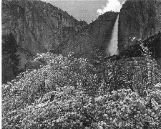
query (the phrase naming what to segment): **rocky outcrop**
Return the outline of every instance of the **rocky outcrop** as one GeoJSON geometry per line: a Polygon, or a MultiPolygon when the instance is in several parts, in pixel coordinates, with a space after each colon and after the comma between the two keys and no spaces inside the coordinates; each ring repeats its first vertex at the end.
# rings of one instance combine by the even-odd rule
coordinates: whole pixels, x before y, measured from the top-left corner
{"type": "Polygon", "coordinates": [[[122,57],[140,57],[144,55],[145,54],[149,54],[154,58],[157,60],[159,60],[161,57],[161,52],[160,54],[161,48],[161,34],[159,31],[159,33],[152,36],[142,41],[136,41],[136,43],[129,46],[125,49],[121,51],[120,50],[119,56],[122,57]]]}
{"type": "Polygon", "coordinates": [[[148,48],[149,52],[152,56],[153,57],[158,60],[160,60],[161,58],[161,32],[159,32],[159,33],[152,36],[143,41],[144,46],[148,48]]]}
{"type": "MultiPolygon", "coordinates": [[[[52,50],[57,50],[60,45],[67,43],[70,48],[74,51],[79,52],[77,47],[76,50],[73,50],[75,44],[90,44],[93,46],[98,46],[104,48],[107,44],[111,37],[112,30],[114,23],[116,19],[117,13],[111,12],[106,13],[100,17],[95,21],[88,26],[84,21],[78,21],[69,15],[65,12],[55,7],[50,4],[40,1],[34,0],[3,0],[3,6],[2,4],[3,9],[2,18],[3,26],[2,24],[3,30],[3,35],[11,33],[13,34],[17,42],[17,45],[33,54],[40,53],[52,50]],[[74,41],[78,41],[77,43],[74,41]],[[75,37],[77,38],[72,38],[75,37]]],[[[72,50],[71,49],[67,48],[69,49],[64,51],[72,50]]],[[[83,46],[87,47],[87,45],[83,45],[83,46]]],[[[75,45],[78,46],[80,45],[75,45]]]]}
{"type": "Polygon", "coordinates": [[[97,20],[90,24],[88,28],[88,32],[94,37],[96,38],[96,43],[95,45],[97,48],[106,49],[111,38],[113,27],[117,17],[118,13],[112,12],[108,12],[104,14],[99,16],[97,20]]]}
{"type": "MultiPolygon", "coordinates": [[[[16,54],[18,57],[18,62],[17,66],[19,70],[17,71],[22,71],[29,66],[26,64],[31,64],[31,60],[36,53],[41,53],[49,51],[56,53],[62,54],[66,56],[70,52],[74,52],[76,57],[83,57],[92,58],[97,49],[105,50],[110,40],[113,27],[118,13],[110,12],[104,14],[98,17],[98,19],[89,25],[83,21],[78,21],[66,12],[48,3],[43,2],[38,0],[2,0],[2,36],[11,35],[14,37],[16,44],[16,54]]],[[[3,70],[4,68],[3,76],[8,76],[7,70],[5,69],[9,69],[11,77],[5,79],[9,81],[17,75],[13,73],[12,66],[8,62],[8,66],[4,64],[3,70]]],[[[11,58],[4,54],[3,55],[3,62],[5,62],[11,58]]],[[[4,43],[2,46],[5,46],[5,41],[4,43]]],[[[36,65],[29,65],[33,67],[36,65]]]]}
{"type": "MultiPolygon", "coordinates": [[[[70,38],[65,38],[67,39],[63,41],[65,42],[59,46],[57,50],[58,51],[64,55],[67,55],[67,53],[72,52],[74,52],[77,57],[82,57],[93,58],[93,57],[96,53],[97,50],[101,50],[104,54],[105,52],[105,51],[111,38],[111,36],[114,24],[116,20],[118,13],[112,12],[108,12],[104,14],[99,16],[95,21],[88,25],[84,23],[83,26],[79,31],[75,32],[74,33],[74,29],[70,34],[70,38]]],[[[62,34],[64,35],[62,36],[68,36],[66,35],[62,34]]],[[[65,30],[63,33],[66,32],[65,30]]],[[[68,33],[69,35],[69,32],[68,33]]]]}
{"type": "MultiPolygon", "coordinates": [[[[65,40],[70,37],[70,34],[68,34],[70,29],[69,28],[72,28],[75,32],[79,30],[85,23],[80,22],[71,16],[66,12],[50,4],[37,0],[3,0],[2,3],[2,33],[3,37],[8,37],[8,35],[12,35],[16,43],[16,54],[19,58],[18,64],[16,63],[19,69],[19,71],[25,69],[25,66],[28,61],[37,53],[41,53],[46,52],[50,50],[57,49],[57,48],[63,41],[67,41],[65,40]],[[67,37],[63,37],[64,32],[66,32],[67,37]],[[67,28],[65,31],[64,28],[67,28]]],[[[12,63],[5,63],[11,61],[10,54],[11,53],[7,54],[3,53],[3,68],[4,72],[3,73],[3,78],[5,75],[5,80],[9,80],[13,79],[16,75],[13,71],[12,66],[13,61],[12,63]]],[[[4,48],[6,41],[3,41],[3,48],[4,48]]]]}
{"type": "Polygon", "coordinates": [[[4,0],[2,5],[3,9],[2,18],[3,26],[2,24],[3,30],[3,35],[10,33],[13,33],[16,39],[18,45],[22,47],[23,49],[28,50],[33,54],[47,51],[55,48],[61,43],[62,37],[61,38],[62,27],[75,27],[79,22],[71,16],[69,15],[65,12],[51,5],[41,1],[31,0],[22,0],[24,1],[18,0],[4,0]]]}
{"type": "Polygon", "coordinates": [[[161,30],[161,13],[160,15],[161,9],[161,1],[159,0],[127,0],[123,6],[120,12],[119,27],[119,44],[118,46],[120,51],[126,49],[127,47],[132,45],[136,43],[135,41],[139,39],[143,40],[157,33],[161,30]]]}
{"type": "Polygon", "coordinates": [[[93,56],[94,50],[94,46],[96,42],[96,39],[93,37],[87,32],[84,32],[77,34],[70,38],[61,49],[62,51],[60,52],[64,55],[66,55],[70,52],[74,52],[75,56],[78,57],[82,57],[91,58],[92,54],[93,56]]]}

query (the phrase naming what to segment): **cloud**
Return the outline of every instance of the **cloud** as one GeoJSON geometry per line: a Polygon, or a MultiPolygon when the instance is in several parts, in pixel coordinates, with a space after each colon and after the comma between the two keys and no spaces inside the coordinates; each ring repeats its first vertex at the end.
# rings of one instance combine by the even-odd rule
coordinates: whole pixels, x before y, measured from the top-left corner
{"type": "Polygon", "coordinates": [[[104,13],[109,11],[120,12],[120,10],[122,6],[122,1],[123,1],[125,0],[118,1],[120,0],[108,0],[105,7],[102,8],[104,9],[98,9],[97,12],[99,15],[105,14],[104,13]]]}

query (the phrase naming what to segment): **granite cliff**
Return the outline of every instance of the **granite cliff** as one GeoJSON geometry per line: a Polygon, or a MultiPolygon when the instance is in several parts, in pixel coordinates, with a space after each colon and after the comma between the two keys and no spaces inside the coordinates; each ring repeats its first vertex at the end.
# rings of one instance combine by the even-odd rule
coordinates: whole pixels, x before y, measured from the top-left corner
{"type": "MultiPolygon", "coordinates": [[[[76,56],[80,57],[86,57],[91,58],[97,49],[105,49],[106,46],[111,37],[112,30],[117,14],[113,12],[108,12],[101,16],[99,16],[97,20],[88,25],[86,22],[77,20],[66,12],[48,3],[43,2],[38,0],[2,0],[2,33],[3,37],[12,38],[15,42],[15,53],[17,62],[15,66],[10,64],[15,64],[14,59],[10,59],[11,53],[3,52],[3,58],[4,62],[8,62],[7,64],[3,62],[3,70],[4,68],[3,77],[3,82],[10,80],[16,76],[18,72],[14,73],[13,70],[18,68],[18,71],[22,71],[26,69],[28,65],[26,65],[37,53],[41,53],[49,51],[61,54],[66,55],[70,52],[74,52],[76,56]],[[10,75],[7,73],[11,73],[10,75]],[[6,59],[9,59],[8,61],[6,59]]],[[[3,46],[5,46],[6,40],[2,38],[3,42],[3,46]]]]}
{"type": "MultiPolygon", "coordinates": [[[[26,64],[32,57],[38,53],[46,52],[52,50],[56,50],[58,46],[68,39],[73,32],[77,32],[80,28],[86,24],[87,23],[81,22],[80,22],[66,12],[48,3],[43,2],[38,0],[3,0],[2,3],[2,34],[3,46],[8,43],[6,43],[6,39],[4,37],[12,38],[15,42],[16,44],[15,52],[18,57],[19,62],[17,65],[19,71],[24,70],[26,64]],[[62,36],[66,33],[68,33],[68,36],[64,37],[62,36]]],[[[9,71],[7,72],[3,72],[3,77],[4,77],[9,79],[2,79],[5,80],[10,80],[14,76],[17,74],[13,74],[12,65],[10,65],[14,62],[9,63],[9,61],[5,60],[7,59],[10,60],[10,58],[8,59],[8,55],[11,55],[11,53],[7,53],[3,52],[3,60],[7,61],[8,63],[4,63],[3,62],[3,67],[4,71],[9,71]]]]}
{"type": "Polygon", "coordinates": [[[161,30],[161,13],[160,15],[161,9],[161,1],[159,0],[127,0],[123,6],[120,12],[119,27],[119,42],[118,46],[120,51],[127,48],[127,47],[136,43],[135,41],[138,40],[144,40],[149,37],[156,34],[157,33],[161,30]]]}
{"type": "Polygon", "coordinates": [[[71,16],[66,13],[68,12],[65,12],[55,7],[50,4],[40,1],[25,0],[21,1],[22,0],[16,0],[8,1],[4,0],[2,5],[3,9],[2,17],[3,25],[3,35],[10,33],[12,33],[14,36],[16,40],[18,45],[34,54],[41,52],[45,52],[51,49],[54,49],[61,43],[62,39],[62,28],[65,27],[73,27],[78,26],[79,22],[71,16]]]}
{"type": "Polygon", "coordinates": [[[88,25],[85,25],[76,33],[69,38],[68,41],[65,41],[64,44],[60,45],[61,53],[65,55],[71,51],[75,53],[78,56],[91,58],[95,55],[97,50],[101,50],[105,55],[106,46],[107,47],[109,42],[111,38],[112,30],[117,17],[118,13],[112,12],[108,12],[104,14],[99,16],[97,19],[88,25]]]}
{"type": "Polygon", "coordinates": [[[111,36],[114,24],[116,20],[118,13],[112,12],[108,12],[104,14],[99,16],[98,19],[97,19],[89,25],[88,30],[89,33],[94,37],[96,37],[96,43],[97,41],[96,47],[99,48],[104,49],[102,50],[106,49],[111,38],[111,36]]]}

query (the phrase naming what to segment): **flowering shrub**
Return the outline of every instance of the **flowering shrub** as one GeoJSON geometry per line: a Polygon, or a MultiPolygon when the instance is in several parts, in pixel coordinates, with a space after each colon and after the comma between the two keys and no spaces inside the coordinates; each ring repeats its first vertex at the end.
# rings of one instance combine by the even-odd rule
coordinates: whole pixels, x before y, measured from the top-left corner
{"type": "Polygon", "coordinates": [[[151,58],[147,60],[145,57],[134,57],[136,58],[131,58],[121,59],[113,63],[113,66],[108,67],[107,70],[111,72],[111,77],[109,82],[109,86],[110,84],[112,90],[115,90],[125,88],[129,88],[134,91],[136,91],[140,94],[143,94],[143,92],[145,89],[153,87],[153,85],[157,84],[157,83],[161,82],[161,71],[159,70],[158,70],[156,61],[151,59],[151,58]]]}
{"type": "Polygon", "coordinates": [[[80,59],[75,58],[71,55],[64,57],[61,55],[56,55],[49,53],[36,55],[35,61],[39,61],[44,62],[40,69],[29,71],[22,73],[14,80],[3,85],[2,89],[3,99],[3,118],[2,120],[3,128],[10,129],[15,128],[19,129],[26,128],[36,129],[53,128],[71,128],[75,129],[80,128],[84,129],[86,127],[98,129],[114,129],[121,128],[119,129],[130,128],[140,129],[151,128],[157,128],[161,127],[161,85],[159,82],[154,86],[148,87],[143,90],[144,95],[140,95],[137,91],[127,88],[121,88],[114,91],[105,90],[112,86],[110,79],[119,78],[112,71],[113,67],[108,61],[105,67],[109,67],[106,72],[106,77],[108,80],[99,77],[98,73],[91,72],[91,69],[95,69],[94,66],[89,63],[87,59],[79,58],[80,59]]]}
{"type": "MultiPolygon", "coordinates": [[[[133,128],[137,129],[144,128],[159,128],[161,123],[160,124],[161,118],[161,107],[160,103],[155,100],[157,99],[152,98],[153,95],[158,97],[158,95],[157,95],[160,91],[154,92],[156,93],[153,92],[144,98],[139,96],[138,93],[132,91],[128,89],[127,90],[123,89],[120,90],[112,92],[112,94],[105,95],[100,99],[97,100],[100,108],[99,112],[103,113],[103,117],[102,122],[103,122],[102,126],[104,126],[106,128],[133,128]]],[[[160,99],[161,101],[161,98],[157,98],[160,99]]]]}

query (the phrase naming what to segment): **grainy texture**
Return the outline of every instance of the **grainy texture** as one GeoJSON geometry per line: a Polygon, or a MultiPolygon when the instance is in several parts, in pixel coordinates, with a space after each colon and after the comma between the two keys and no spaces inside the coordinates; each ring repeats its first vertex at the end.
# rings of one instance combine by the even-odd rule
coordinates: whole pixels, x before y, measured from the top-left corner
{"type": "Polygon", "coordinates": [[[161,1],[159,0],[127,0],[123,6],[120,12],[119,31],[119,46],[118,44],[119,50],[120,50],[124,49],[131,45],[135,43],[131,39],[135,37],[137,38],[135,39],[142,39],[142,40],[157,33],[161,30],[161,14],[160,16],[161,8],[161,1]]]}
{"type": "MultiPolygon", "coordinates": [[[[24,70],[28,68],[26,64],[32,59],[32,57],[36,55],[36,53],[41,53],[45,52],[50,51],[61,54],[66,55],[70,52],[74,52],[77,56],[82,57],[86,57],[90,58],[93,54],[96,47],[99,49],[104,47],[105,49],[110,39],[113,27],[117,14],[113,12],[109,13],[106,13],[98,18],[98,19],[89,25],[86,22],[77,20],[66,12],[50,4],[40,1],[32,0],[3,0],[2,5],[2,23],[3,21],[2,28],[2,33],[4,36],[7,35],[12,34],[16,40],[17,48],[16,54],[19,56],[19,65],[18,63],[19,70],[24,70]]],[[[5,71],[6,69],[10,69],[11,65],[3,67],[5,71]]],[[[7,55],[3,54],[3,59],[6,60],[7,55]]],[[[7,71],[2,74],[8,74],[7,71]]],[[[11,77],[14,78],[14,76],[11,77]]],[[[12,70],[11,71],[12,74],[12,70]]]]}

